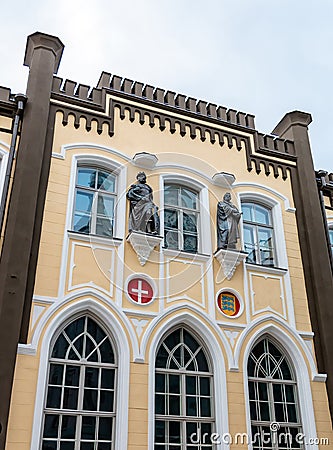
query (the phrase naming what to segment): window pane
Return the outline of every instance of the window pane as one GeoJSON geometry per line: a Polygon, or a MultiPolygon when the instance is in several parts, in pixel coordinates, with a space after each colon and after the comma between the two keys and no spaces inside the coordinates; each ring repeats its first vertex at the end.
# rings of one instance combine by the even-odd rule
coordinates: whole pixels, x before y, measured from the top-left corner
{"type": "Polygon", "coordinates": [[[66,366],[65,385],[68,386],[79,386],[79,382],[80,368],[79,366],[72,366],[68,365],[66,366]]]}
{"type": "Polygon", "coordinates": [[[160,420],[156,420],[155,423],[155,442],[157,442],[161,443],[165,442],[165,422],[160,420]]]}
{"type": "Polygon", "coordinates": [[[259,205],[255,205],[255,222],[263,224],[270,225],[270,210],[259,205]]]}
{"type": "Polygon", "coordinates": [[[79,214],[75,214],[74,216],[74,220],[73,229],[78,232],[90,234],[90,221],[91,219],[89,215],[79,214]]]}
{"type": "Polygon", "coordinates": [[[186,399],[186,415],[191,416],[197,416],[197,406],[196,397],[191,396],[187,396],[186,399]]]}
{"type": "Polygon", "coordinates": [[[42,450],[57,450],[57,442],[55,441],[43,441],[42,450]]]}
{"type": "Polygon", "coordinates": [[[169,185],[165,185],[164,190],[164,200],[165,204],[178,206],[178,198],[179,188],[175,187],[177,186],[169,185]]]}
{"type": "Polygon", "coordinates": [[[64,366],[63,365],[55,364],[50,364],[49,383],[50,384],[56,385],[60,385],[62,384],[63,376],[63,370],[64,366]]]}
{"type": "Polygon", "coordinates": [[[178,229],[178,216],[177,211],[173,210],[165,209],[164,214],[164,224],[166,228],[177,229],[178,229]]]}
{"type": "Polygon", "coordinates": [[[195,209],[197,208],[197,200],[198,194],[188,189],[184,188],[182,188],[181,191],[181,205],[188,208],[195,209]]]}
{"type": "Polygon", "coordinates": [[[99,189],[110,192],[115,192],[115,178],[113,175],[108,172],[99,170],[98,172],[97,189],[99,189]]]}
{"type": "Polygon", "coordinates": [[[210,378],[206,377],[200,377],[200,395],[210,395],[210,378]]]}
{"type": "Polygon", "coordinates": [[[180,376],[178,375],[169,375],[169,392],[172,393],[180,393],[180,376]]]}
{"type": "Polygon", "coordinates": [[[170,395],[169,398],[169,415],[179,415],[180,413],[180,396],[170,395]]]}
{"type": "Polygon", "coordinates": [[[254,235],[254,227],[250,225],[244,225],[244,241],[245,245],[249,245],[254,246],[255,242],[254,235]]]}
{"type": "Polygon", "coordinates": [[[77,185],[80,186],[86,187],[95,188],[96,169],[84,168],[79,168],[78,171],[78,176],[77,185]]]}
{"type": "Polygon", "coordinates": [[[183,230],[189,232],[197,233],[197,215],[184,213],[183,216],[183,230]]]}
{"type": "Polygon", "coordinates": [[[55,408],[59,409],[60,408],[61,398],[61,388],[59,387],[49,387],[48,390],[46,405],[47,408],[55,408]]]}
{"type": "Polygon", "coordinates": [[[211,415],[210,399],[208,398],[200,398],[200,408],[201,416],[204,417],[210,417],[211,415]]]}
{"type": "Polygon", "coordinates": [[[243,213],[243,220],[246,221],[253,221],[252,210],[253,208],[251,204],[242,203],[241,208],[241,209],[243,213]]]}
{"type": "Polygon", "coordinates": [[[184,234],[184,251],[191,252],[196,252],[198,247],[198,241],[196,236],[184,234]]]}
{"type": "Polygon", "coordinates": [[[47,414],[46,416],[45,414],[44,429],[44,435],[43,433],[44,438],[55,438],[59,435],[58,434],[59,416],[54,414],[47,414]]]}
{"type": "Polygon", "coordinates": [[[66,409],[77,409],[78,393],[78,389],[76,388],[64,388],[63,408],[66,409]]]}
{"type": "Polygon", "coordinates": [[[63,415],[62,417],[61,438],[66,439],[73,439],[75,438],[76,424],[76,416],[71,416],[63,415]]]}
{"type": "Polygon", "coordinates": [[[101,360],[103,363],[107,363],[114,364],[115,362],[114,353],[109,339],[106,339],[99,347],[100,352],[101,356],[101,360]]]}
{"type": "Polygon", "coordinates": [[[165,229],[165,246],[166,248],[177,249],[179,248],[179,232],[177,231],[170,231],[172,230],[165,229]]]}
{"type": "Polygon", "coordinates": [[[92,416],[84,416],[83,415],[82,420],[81,439],[87,439],[91,440],[95,439],[96,418],[92,416]]]}
{"type": "Polygon", "coordinates": [[[97,411],[97,390],[87,389],[84,390],[84,395],[83,408],[84,410],[93,411],[97,411]]]}
{"type": "Polygon", "coordinates": [[[90,367],[86,367],[85,374],[85,387],[98,387],[99,371],[99,369],[97,368],[90,367]]]}
{"type": "Polygon", "coordinates": [[[155,413],[158,414],[165,414],[165,395],[156,394],[155,397],[155,413]]]}
{"type": "Polygon", "coordinates": [[[114,381],[115,373],[114,369],[102,369],[101,387],[103,388],[112,389],[114,388],[114,381]]]}
{"type": "Polygon", "coordinates": [[[113,402],[114,398],[114,394],[112,391],[108,391],[102,390],[100,393],[100,411],[111,412],[114,410],[113,402]]]}
{"type": "Polygon", "coordinates": [[[169,421],[169,442],[172,443],[181,443],[180,422],[171,421],[170,423],[169,421]]]}
{"type": "Polygon", "coordinates": [[[99,440],[111,440],[112,438],[112,418],[106,417],[100,417],[99,422],[99,434],[98,436],[99,440]]]}
{"type": "Polygon", "coordinates": [[[65,338],[62,334],[58,337],[58,338],[53,348],[52,355],[53,358],[64,358],[66,354],[67,349],[69,345],[68,341],[65,338]]]}
{"type": "Polygon", "coordinates": [[[272,230],[258,227],[258,234],[259,244],[260,248],[271,248],[273,247],[272,230]]]}
{"type": "Polygon", "coordinates": [[[108,217],[113,217],[114,207],[114,202],[115,200],[113,196],[99,194],[98,196],[97,213],[98,215],[102,215],[108,217]]]}
{"type": "Polygon", "coordinates": [[[61,442],[60,445],[60,450],[74,450],[75,443],[73,442],[68,442],[64,441],[66,442],[61,442]]]}
{"type": "Polygon", "coordinates": [[[195,376],[186,376],[186,394],[196,394],[197,392],[197,387],[196,383],[197,377],[195,376]]]}
{"type": "Polygon", "coordinates": [[[163,374],[157,374],[159,373],[155,374],[155,391],[158,392],[165,392],[165,375],[163,374]]]}
{"type": "Polygon", "coordinates": [[[107,218],[103,218],[97,217],[96,224],[96,235],[103,236],[112,236],[113,234],[113,221],[107,218]]]}
{"type": "Polygon", "coordinates": [[[75,211],[77,212],[81,212],[90,213],[91,211],[93,200],[93,194],[94,193],[77,190],[76,194],[75,211]]]}

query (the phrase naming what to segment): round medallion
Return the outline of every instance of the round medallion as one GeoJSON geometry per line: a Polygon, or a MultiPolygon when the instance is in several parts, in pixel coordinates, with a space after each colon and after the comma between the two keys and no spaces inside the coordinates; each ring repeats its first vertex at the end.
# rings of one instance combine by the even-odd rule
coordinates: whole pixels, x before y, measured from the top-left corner
{"type": "Polygon", "coordinates": [[[241,304],[239,300],[236,295],[231,292],[227,291],[223,291],[218,294],[217,299],[217,303],[220,310],[223,314],[230,317],[234,317],[237,316],[240,310],[241,306],[241,304]]]}
{"type": "Polygon", "coordinates": [[[127,293],[131,300],[139,304],[146,304],[150,303],[153,299],[154,295],[153,287],[146,279],[139,277],[134,277],[128,282],[127,287],[127,293]]]}

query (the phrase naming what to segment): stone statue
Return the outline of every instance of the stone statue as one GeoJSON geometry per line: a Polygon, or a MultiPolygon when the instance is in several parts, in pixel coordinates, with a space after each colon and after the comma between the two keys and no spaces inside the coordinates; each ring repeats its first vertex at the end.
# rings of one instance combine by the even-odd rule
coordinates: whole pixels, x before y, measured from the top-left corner
{"type": "Polygon", "coordinates": [[[152,188],[146,183],[146,174],[143,172],[139,172],[136,177],[137,183],[131,185],[127,193],[127,198],[130,202],[129,225],[129,232],[134,231],[138,231],[155,235],[159,234],[160,223],[158,213],[158,207],[153,202],[152,188]]]}
{"type": "Polygon", "coordinates": [[[231,199],[231,195],[229,192],[224,195],[223,201],[218,202],[217,209],[217,249],[236,249],[236,244],[239,237],[239,233],[238,226],[241,215],[242,214],[235,205],[232,204],[231,199]]]}

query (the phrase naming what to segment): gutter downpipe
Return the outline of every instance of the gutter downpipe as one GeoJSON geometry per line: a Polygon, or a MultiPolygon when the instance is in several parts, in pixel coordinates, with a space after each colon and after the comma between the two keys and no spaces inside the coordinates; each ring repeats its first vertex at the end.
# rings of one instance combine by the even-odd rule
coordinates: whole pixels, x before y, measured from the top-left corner
{"type": "Polygon", "coordinates": [[[18,94],[14,97],[17,105],[17,109],[15,114],[12,132],[11,144],[10,145],[9,156],[6,171],[3,189],[1,198],[0,209],[0,235],[2,230],[5,214],[5,208],[7,201],[9,191],[9,187],[10,179],[12,172],[13,163],[15,156],[16,146],[20,122],[22,119],[24,108],[27,98],[24,94],[18,94]]]}

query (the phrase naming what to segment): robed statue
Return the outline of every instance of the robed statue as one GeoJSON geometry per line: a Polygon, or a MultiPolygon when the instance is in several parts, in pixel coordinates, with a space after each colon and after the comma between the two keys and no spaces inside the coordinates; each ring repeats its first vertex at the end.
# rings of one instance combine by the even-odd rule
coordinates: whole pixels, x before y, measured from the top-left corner
{"type": "Polygon", "coordinates": [[[127,193],[127,198],[130,202],[129,225],[129,232],[134,231],[138,231],[151,234],[159,234],[160,223],[158,213],[158,207],[153,202],[153,192],[151,187],[146,182],[146,174],[143,172],[139,172],[136,177],[137,181],[136,183],[131,185],[127,193]]]}
{"type": "Polygon", "coordinates": [[[229,192],[224,195],[223,201],[218,202],[217,209],[217,249],[236,249],[236,244],[239,237],[239,231],[238,226],[241,215],[242,214],[235,205],[232,204],[231,199],[231,195],[229,192]]]}

